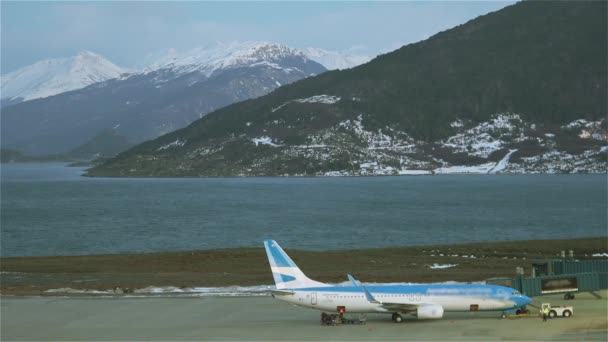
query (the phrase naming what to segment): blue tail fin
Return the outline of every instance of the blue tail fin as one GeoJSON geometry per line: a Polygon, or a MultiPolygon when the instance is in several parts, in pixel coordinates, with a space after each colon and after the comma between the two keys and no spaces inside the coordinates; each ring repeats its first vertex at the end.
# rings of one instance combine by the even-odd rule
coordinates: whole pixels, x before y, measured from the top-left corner
{"type": "Polygon", "coordinates": [[[318,287],[329,286],[326,284],[309,279],[297,266],[293,261],[274,240],[266,240],[264,243],[269,262],[277,289],[314,287],[318,287]]]}

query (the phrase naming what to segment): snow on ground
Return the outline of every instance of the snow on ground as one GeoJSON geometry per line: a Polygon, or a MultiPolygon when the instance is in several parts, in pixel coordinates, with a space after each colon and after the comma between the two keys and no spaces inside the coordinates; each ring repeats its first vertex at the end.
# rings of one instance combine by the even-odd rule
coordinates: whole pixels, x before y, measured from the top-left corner
{"type": "Polygon", "coordinates": [[[328,104],[332,104],[336,103],[341,100],[341,98],[336,96],[326,95],[317,95],[302,99],[297,99],[293,100],[294,102],[303,103],[317,103],[328,104]]]}
{"type": "Polygon", "coordinates": [[[583,119],[578,119],[573,121],[566,125],[562,126],[562,128],[566,128],[570,129],[577,128],[586,128],[598,126],[602,123],[599,121],[594,122],[583,119]]]}
{"type": "Polygon", "coordinates": [[[185,145],[186,141],[182,141],[178,139],[177,140],[162,146],[157,149],[157,151],[165,150],[170,148],[177,147],[181,147],[185,145]]]}
{"type": "Polygon", "coordinates": [[[306,98],[288,101],[272,109],[271,112],[275,112],[279,110],[289,104],[294,102],[303,103],[315,103],[328,104],[332,104],[336,103],[342,99],[336,96],[321,94],[323,95],[317,95],[306,98]]]}
{"type": "Polygon", "coordinates": [[[512,149],[497,163],[495,167],[491,169],[488,173],[495,173],[502,172],[507,167],[508,163],[508,162],[512,154],[518,150],[516,149],[512,149]]]}
{"type": "Polygon", "coordinates": [[[116,293],[112,290],[89,290],[66,288],[58,288],[56,289],[51,289],[44,291],[47,293],[55,293],[62,294],[60,293],[69,294],[111,294],[116,293]]]}
{"type": "Polygon", "coordinates": [[[459,128],[464,126],[464,124],[462,120],[459,119],[455,121],[451,123],[450,122],[450,127],[455,128],[459,128]]]}
{"type": "Polygon", "coordinates": [[[510,163],[506,170],[511,173],[576,173],[580,172],[607,173],[606,163],[597,162],[596,157],[600,152],[597,150],[589,150],[577,155],[572,155],[562,151],[557,151],[553,150],[540,155],[520,158],[519,163],[510,163]]]}
{"type": "Polygon", "coordinates": [[[443,269],[455,267],[459,264],[438,264],[436,263],[428,267],[431,269],[443,269]]]}
{"type": "Polygon", "coordinates": [[[349,175],[351,174],[346,171],[331,171],[323,173],[323,176],[330,177],[351,176],[349,175]]]}
{"type": "Polygon", "coordinates": [[[401,132],[396,132],[389,127],[385,127],[385,131],[392,133],[392,136],[385,134],[381,128],[376,131],[369,131],[364,128],[362,124],[363,116],[359,115],[355,120],[346,120],[339,123],[337,128],[347,129],[353,131],[357,137],[367,144],[367,150],[384,149],[395,149],[406,150],[413,152],[416,146],[412,144],[413,140],[405,133],[401,132]],[[395,138],[399,136],[401,138],[395,138]]]}
{"type": "Polygon", "coordinates": [[[402,169],[404,170],[399,170],[398,173],[400,175],[427,175],[432,174],[432,171],[426,170],[410,170],[402,169]]]}
{"type": "MultiPolygon", "coordinates": [[[[280,145],[287,147],[280,150],[283,156],[291,158],[295,157],[324,162],[337,158],[346,159],[350,166],[340,170],[319,171],[318,176],[366,176],[399,175],[456,174],[533,173],[557,173],[606,172],[606,163],[598,162],[598,154],[608,152],[608,147],[596,147],[581,154],[573,155],[553,150],[549,143],[546,147],[550,150],[541,155],[517,158],[517,163],[513,162],[513,155],[518,150],[510,149],[500,161],[470,166],[452,165],[425,153],[424,142],[417,141],[404,132],[387,126],[373,130],[366,130],[363,124],[364,112],[355,118],[342,121],[336,125],[317,132],[306,137],[306,143],[299,145],[280,145]]],[[[545,138],[533,138],[525,136],[523,129],[533,125],[524,123],[517,114],[500,114],[495,116],[488,122],[481,123],[476,126],[448,139],[451,142],[443,144],[456,152],[462,152],[487,158],[489,154],[510,144],[535,139],[542,144],[555,137],[552,133],[546,133],[545,138]]],[[[338,100],[335,96],[317,95],[296,101],[305,102],[329,103],[338,100]]],[[[466,127],[466,123],[459,120],[451,124],[457,127],[466,127]]],[[[256,143],[277,145],[267,138],[256,143]]],[[[282,124],[277,120],[266,122],[267,125],[282,124]]],[[[292,100],[274,109],[275,111],[296,100],[292,100]]]]}
{"type": "Polygon", "coordinates": [[[179,287],[171,286],[159,287],[151,286],[144,288],[134,290],[133,293],[138,294],[164,294],[185,293],[196,294],[200,296],[243,296],[241,295],[256,296],[267,295],[268,291],[274,288],[274,286],[266,285],[260,285],[258,286],[240,286],[218,287],[179,287]]]}
{"type": "MultiPolygon", "coordinates": [[[[456,152],[463,152],[472,155],[487,158],[491,153],[504,147],[506,138],[511,140],[524,139],[523,132],[517,136],[513,136],[516,127],[522,123],[520,116],[516,114],[498,114],[492,118],[489,122],[484,122],[462,133],[457,134],[449,138],[442,142],[445,147],[451,148],[456,152]]],[[[451,123],[452,127],[462,127],[463,123],[459,120],[451,123]]]]}
{"type": "MultiPolygon", "coordinates": [[[[150,296],[161,296],[165,295],[176,296],[199,297],[214,296],[226,296],[230,297],[239,296],[268,296],[272,290],[276,290],[276,285],[256,285],[252,286],[238,286],[216,287],[188,287],[166,286],[150,286],[143,288],[133,289],[133,291],[129,296],[143,297],[150,296]]],[[[47,289],[45,293],[58,295],[65,294],[79,294],[104,295],[111,296],[124,293],[122,288],[103,290],[77,289],[68,288],[47,289]]],[[[479,282],[467,283],[452,281],[446,281],[435,283],[408,283],[402,282],[386,283],[364,282],[362,283],[367,286],[379,286],[444,284],[485,284],[485,282],[479,282]]],[[[428,267],[434,269],[448,268],[457,266],[457,264],[435,264],[428,267]]],[[[327,283],[331,286],[353,286],[349,280],[341,283],[327,283]]]]}
{"type": "Polygon", "coordinates": [[[486,174],[490,171],[495,167],[496,163],[490,162],[492,163],[487,163],[479,165],[473,166],[455,166],[443,167],[435,169],[434,172],[437,174],[450,174],[457,173],[480,174],[486,174]]]}
{"type": "Polygon", "coordinates": [[[361,175],[394,175],[397,171],[396,169],[390,166],[383,165],[377,162],[369,162],[360,164],[360,169],[361,175]]]}
{"type": "Polygon", "coordinates": [[[263,137],[259,137],[251,139],[255,144],[257,146],[259,146],[259,144],[265,145],[269,145],[275,147],[283,146],[278,144],[273,143],[272,138],[271,138],[267,136],[261,136],[263,137]]]}

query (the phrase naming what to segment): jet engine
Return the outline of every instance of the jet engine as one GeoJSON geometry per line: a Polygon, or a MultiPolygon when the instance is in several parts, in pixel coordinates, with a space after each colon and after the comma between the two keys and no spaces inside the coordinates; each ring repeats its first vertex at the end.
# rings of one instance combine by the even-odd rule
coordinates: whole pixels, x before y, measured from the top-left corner
{"type": "Polygon", "coordinates": [[[418,319],[439,319],[443,317],[444,311],[443,307],[441,305],[435,304],[429,304],[427,305],[422,305],[417,308],[416,315],[418,319]]]}

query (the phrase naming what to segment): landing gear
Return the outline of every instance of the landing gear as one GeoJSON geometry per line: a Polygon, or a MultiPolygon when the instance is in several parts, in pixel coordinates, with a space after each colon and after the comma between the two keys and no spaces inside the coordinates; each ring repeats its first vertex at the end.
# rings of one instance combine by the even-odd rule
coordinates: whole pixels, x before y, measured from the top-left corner
{"type": "Polygon", "coordinates": [[[398,323],[402,323],[403,321],[403,317],[398,313],[394,313],[393,312],[392,317],[393,322],[398,323]]]}
{"type": "Polygon", "coordinates": [[[564,294],[564,299],[566,300],[570,300],[575,299],[575,295],[572,293],[568,293],[564,294]]]}

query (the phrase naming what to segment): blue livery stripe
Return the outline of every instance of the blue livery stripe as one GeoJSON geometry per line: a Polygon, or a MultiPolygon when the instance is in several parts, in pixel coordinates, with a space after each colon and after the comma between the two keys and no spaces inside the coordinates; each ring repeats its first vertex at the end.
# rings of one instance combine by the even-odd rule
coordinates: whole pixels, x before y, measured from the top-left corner
{"type": "MultiPolygon", "coordinates": [[[[369,285],[365,286],[369,292],[379,294],[405,294],[446,295],[473,296],[483,295],[500,298],[509,297],[514,290],[509,288],[495,285],[455,284],[429,284],[427,285],[417,284],[415,285],[369,285]]],[[[319,287],[297,288],[297,290],[316,291],[345,293],[356,292],[360,293],[364,292],[362,286],[333,286],[329,287],[319,287]]]]}
{"type": "Polygon", "coordinates": [[[296,280],[297,279],[293,276],[287,275],[286,274],[274,273],[274,275],[278,275],[282,281],[283,282],[288,282],[296,280]]]}
{"type": "Polygon", "coordinates": [[[266,240],[264,243],[271,256],[271,266],[280,267],[297,267],[296,265],[290,258],[278,245],[274,240],[266,240]]]}

